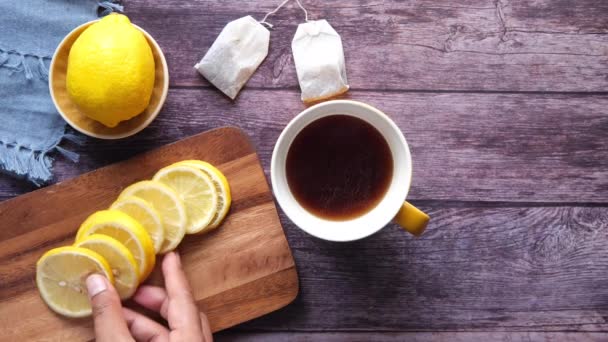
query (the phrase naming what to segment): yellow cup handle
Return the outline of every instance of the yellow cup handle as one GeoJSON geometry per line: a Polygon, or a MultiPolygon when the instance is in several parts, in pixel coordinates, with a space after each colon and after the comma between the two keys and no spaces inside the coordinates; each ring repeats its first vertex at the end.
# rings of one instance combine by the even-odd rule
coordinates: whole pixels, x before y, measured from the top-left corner
{"type": "Polygon", "coordinates": [[[427,226],[430,219],[430,217],[425,213],[408,202],[404,202],[402,206],[399,211],[395,217],[395,222],[401,226],[405,230],[415,236],[419,236],[423,233],[427,226]]]}

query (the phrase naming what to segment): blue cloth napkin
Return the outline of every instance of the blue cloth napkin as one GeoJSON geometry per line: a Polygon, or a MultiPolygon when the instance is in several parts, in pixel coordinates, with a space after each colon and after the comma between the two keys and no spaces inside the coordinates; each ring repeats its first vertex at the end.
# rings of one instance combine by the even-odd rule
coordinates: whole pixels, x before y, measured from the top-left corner
{"type": "Polygon", "coordinates": [[[77,142],[81,137],[71,134],[66,134],[66,124],[57,112],[51,100],[48,88],[48,70],[54,51],[63,38],[73,29],[79,25],[115,10],[122,11],[122,6],[111,1],[81,0],[0,0],[0,170],[11,175],[25,178],[38,185],[48,182],[52,176],[51,170],[53,158],[49,156],[50,152],[57,151],[73,161],[78,161],[78,155],[59,146],[63,138],[77,142]]]}

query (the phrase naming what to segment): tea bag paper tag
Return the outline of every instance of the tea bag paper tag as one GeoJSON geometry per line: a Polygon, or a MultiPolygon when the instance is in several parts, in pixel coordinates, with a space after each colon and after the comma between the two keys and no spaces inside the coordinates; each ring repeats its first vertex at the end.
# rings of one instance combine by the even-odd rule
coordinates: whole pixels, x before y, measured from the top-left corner
{"type": "Polygon", "coordinates": [[[270,31],[251,16],[245,16],[227,24],[216,39],[201,61],[194,66],[197,71],[216,87],[229,97],[234,100],[241,89],[268,54],[270,31]]]}
{"type": "Polygon", "coordinates": [[[292,41],[292,51],[299,83],[302,93],[301,97],[303,102],[311,102],[326,99],[346,92],[349,88],[346,75],[345,62],[341,37],[326,20],[317,20],[300,24],[292,41]]]}

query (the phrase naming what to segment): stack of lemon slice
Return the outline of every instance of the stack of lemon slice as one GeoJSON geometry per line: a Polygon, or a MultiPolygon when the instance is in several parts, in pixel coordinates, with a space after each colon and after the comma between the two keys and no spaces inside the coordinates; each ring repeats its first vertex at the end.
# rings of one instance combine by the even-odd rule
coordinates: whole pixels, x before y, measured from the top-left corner
{"type": "Polygon", "coordinates": [[[115,286],[122,300],[129,298],[152,271],[156,261],[156,254],[162,254],[175,249],[187,234],[205,233],[218,227],[228,213],[231,202],[230,188],[226,177],[216,168],[207,162],[196,160],[186,160],[168,166],[158,171],[152,180],[141,181],[125,188],[108,210],[101,210],[90,215],[80,226],[73,246],[56,248],[47,252],[38,260],[36,282],[42,298],[53,311],[72,318],[91,315],[91,307],[87,296],[85,282],[87,276],[93,273],[105,275],[115,286]]]}

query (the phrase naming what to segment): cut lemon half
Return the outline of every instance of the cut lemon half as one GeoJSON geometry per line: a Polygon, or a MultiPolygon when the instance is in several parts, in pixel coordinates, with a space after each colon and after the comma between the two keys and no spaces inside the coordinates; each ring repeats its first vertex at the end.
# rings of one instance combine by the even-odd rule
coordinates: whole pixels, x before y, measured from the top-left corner
{"type": "Polygon", "coordinates": [[[127,214],[139,222],[152,238],[155,251],[155,253],[159,253],[161,249],[164,239],[164,235],[165,235],[160,215],[150,203],[138,197],[131,196],[129,197],[125,197],[113,203],[110,209],[113,209],[121,211],[127,214]]]}
{"type": "Polygon", "coordinates": [[[218,227],[226,216],[229,210],[231,203],[231,193],[229,184],[226,178],[222,172],[212,165],[206,162],[198,160],[185,160],[172,165],[185,165],[197,168],[209,176],[218,194],[218,200],[216,212],[208,227],[211,229],[218,227]]]}
{"type": "Polygon", "coordinates": [[[150,274],[154,266],[156,258],[153,243],[149,235],[146,231],[137,221],[121,211],[115,210],[103,210],[95,213],[88,217],[78,230],[76,238],[76,243],[78,243],[86,237],[93,234],[101,234],[109,236],[117,240],[125,246],[131,253],[138,264],[139,276],[139,280],[142,281],[150,274]]]}
{"type": "Polygon", "coordinates": [[[118,201],[120,201],[127,197],[134,196],[143,199],[152,205],[156,211],[160,214],[164,230],[164,240],[159,253],[165,253],[176,248],[183,238],[186,232],[187,217],[185,208],[183,203],[175,191],[169,187],[161,183],[153,181],[141,181],[126,188],[119,196],[118,201]]]}
{"type": "Polygon", "coordinates": [[[36,283],[41,296],[45,303],[54,311],[62,315],[70,317],[82,317],[89,316],[92,311],[86,288],[86,278],[90,275],[96,273],[104,275],[113,283],[114,279],[109,264],[101,255],[88,249],[70,246],[53,249],[45,253],[37,262],[36,283]]]}
{"type": "Polygon", "coordinates": [[[126,299],[132,296],[137,288],[139,281],[138,264],[129,250],[117,240],[106,235],[98,234],[92,234],[79,241],[76,246],[88,249],[101,255],[110,265],[112,274],[114,277],[116,289],[121,299],[126,299]]]}
{"type": "Polygon", "coordinates": [[[186,230],[187,234],[199,233],[208,227],[217,211],[218,194],[209,176],[198,169],[190,166],[180,165],[171,165],[158,171],[153,179],[170,187],[179,195],[185,206],[188,219],[186,230]]]}

